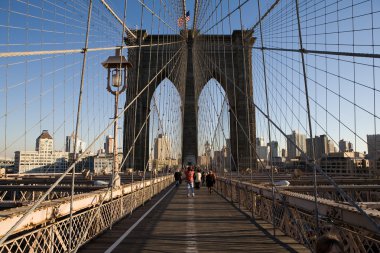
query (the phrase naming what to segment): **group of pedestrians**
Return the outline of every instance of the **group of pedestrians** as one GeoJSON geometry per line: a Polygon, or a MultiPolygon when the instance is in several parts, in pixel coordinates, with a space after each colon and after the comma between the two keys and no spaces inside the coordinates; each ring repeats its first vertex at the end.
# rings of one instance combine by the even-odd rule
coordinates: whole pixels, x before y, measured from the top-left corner
{"type": "MultiPolygon", "coordinates": [[[[206,171],[205,170],[201,171],[201,169],[197,169],[193,166],[188,165],[185,169],[185,177],[187,189],[187,196],[190,197],[190,196],[194,197],[195,193],[194,189],[200,189],[200,187],[206,185],[208,188],[209,195],[210,194],[212,193],[212,188],[214,185],[216,181],[216,177],[212,170],[206,171]]],[[[176,183],[177,188],[182,182],[182,174],[180,170],[178,169],[174,174],[174,176],[176,183]]]]}

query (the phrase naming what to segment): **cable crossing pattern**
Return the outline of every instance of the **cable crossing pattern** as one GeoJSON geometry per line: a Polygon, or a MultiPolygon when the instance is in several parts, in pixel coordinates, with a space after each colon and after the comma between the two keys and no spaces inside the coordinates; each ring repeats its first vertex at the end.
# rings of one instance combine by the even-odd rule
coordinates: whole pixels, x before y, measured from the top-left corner
{"type": "MultiPolygon", "coordinates": [[[[336,233],[342,241],[347,252],[380,252],[380,193],[367,185],[379,184],[380,168],[380,89],[378,80],[380,76],[380,3],[375,0],[238,0],[158,0],[67,0],[5,0],[0,3],[0,74],[0,164],[14,164],[12,172],[4,165],[4,170],[28,178],[30,174],[55,176],[51,187],[13,215],[7,214],[0,221],[8,226],[0,234],[0,252],[77,252],[80,247],[171,184],[173,171],[193,164],[206,171],[213,169],[218,176],[218,192],[227,199],[249,210],[253,218],[260,217],[271,223],[273,235],[280,230],[313,251],[318,237],[327,232],[336,233]],[[91,177],[103,179],[90,181],[103,184],[104,188],[86,196],[95,204],[88,205],[81,201],[84,193],[80,190],[91,177]],[[46,204],[58,188],[70,184],[68,206],[58,196],[56,207],[46,204]],[[37,219],[39,210],[46,210],[46,219],[37,219]],[[351,186],[359,186],[353,192],[351,186]]],[[[16,200],[18,194],[0,190],[1,200],[16,200]]],[[[27,200],[29,195],[23,193],[20,199],[27,200]]]]}

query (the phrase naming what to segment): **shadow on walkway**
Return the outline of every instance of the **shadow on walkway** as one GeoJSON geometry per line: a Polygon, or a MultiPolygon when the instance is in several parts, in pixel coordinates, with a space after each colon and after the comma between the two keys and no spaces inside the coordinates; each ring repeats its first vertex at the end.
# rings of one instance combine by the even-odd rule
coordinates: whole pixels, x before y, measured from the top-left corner
{"type": "MultiPolygon", "coordinates": [[[[304,247],[285,235],[274,237],[265,229],[272,226],[261,220],[252,220],[246,215],[214,192],[210,196],[205,187],[196,191],[195,197],[187,197],[184,183],[178,188],[173,189],[161,203],[118,245],[113,252],[267,252],[311,252],[304,247]]],[[[103,252],[107,249],[140,217],[165,193],[161,193],[142,207],[137,209],[131,216],[124,219],[107,231],[84,246],[79,252],[103,252]]]]}

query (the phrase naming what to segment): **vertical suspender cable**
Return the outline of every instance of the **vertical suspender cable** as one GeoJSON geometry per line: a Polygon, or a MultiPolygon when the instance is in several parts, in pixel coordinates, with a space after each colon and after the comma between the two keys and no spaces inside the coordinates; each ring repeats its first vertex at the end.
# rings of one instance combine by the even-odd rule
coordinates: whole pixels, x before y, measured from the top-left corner
{"type": "Polygon", "coordinates": [[[303,75],[305,91],[306,100],[307,108],[308,123],[309,127],[309,133],[311,141],[311,158],[313,159],[314,187],[314,191],[315,213],[315,219],[317,231],[319,231],[319,216],[318,212],[317,191],[317,169],[315,166],[315,155],[314,142],[312,132],[310,109],[309,99],[308,88],[307,80],[306,67],[304,56],[304,50],[302,40],[302,36],[300,20],[299,9],[299,1],[295,0],[296,6],[297,21],[298,29],[299,41],[301,58],[302,62],[303,75]]]}
{"type": "MultiPolygon", "coordinates": [[[[91,19],[92,5],[93,1],[89,0],[88,14],[87,23],[87,28],[85,40],[85,46],[83,49],[83,58],[81,74],[80,91],[79,90],[78,106],[76,122],[76,125],[74,138],[74,162],[76,159],[76,151],[78,136],[79,125],[81,108],[82,100],[82,95],[84,83],[84,76],[86,64],[87,54],[88,42],[89,38],[90,26],[91,19]]],[[[75,183],[75,165],[72,171],[71,189],[70,210],[69,235],[69,252],[71,251],[73,244],[72,246],[73,218],[73,203],[75,183]]]]}
{"type": "MultiPolygon", "coordinates": [[[[144,0],[142,0],[141,12],[140,23],[140,32],[138,52],[138,57],[137,70],[136,85],[135,83],[136,89],[136,93],[135,91],[136,96],[139,92],[140,78],[140,74],[141,54],[141,47],[143,36],[144,36],[142,28],[143,22],[143,18],[144,8],[143,3],[144,5],[144,0]]],[[[133,107],[134,109],[134,118],[133,135],[133,139],[137,138],[136,137],[137,112],[138,100],[137,98],[133,107]]],[[[134,198],[135,196],[133,188],[134,184],[134,174],[132,170],[131,182],[132,188],[131,195],[132,193],[132,199],[133,203],[135,203],[134,198]]],[[[135,148],[135,144],[133,144],[132,163],[135,170],[135,153],[136,152],[135,148]]]]}
{"type": "Polygon", "coordinates": [[[272,194],[272,214],[273,230],[274,236],[276,235],[275,216],[275,203],[274,205],[275,197],[274,181],[273,179],[274,175],[274,171],[272,161],[273,155],[271,139],[271,130],[269,118],[270,118],[269,106],[268,95],[268,87],[267,83],[266,66],[264,49],[263,34],[262,29],[260,0],[257,0],[258,6],[259,21],[260,31],[260,35],[262,59],[263,68],[264,80],[265,89],[266,103],[268,129],[269,147],[269,151],[271,155],[270,157],[269,162],[271,168],[271,172],[272,194]]]}
{"type": "MultiPolygon", "coordinates": [[[[232,71],[232,79],[234,87],[233,98],[234,96],[234,109],[230,111],[236,111],[232,113],[236,113],[237,102],[236,101],[236,88],[235,77],[234,50],[232,36],[230,36],[230,47],[231,51],[232,71]]],[[[239,175],[240,165],[239,150],[238,145],[239,147],[238,128],[238,123],[236,119],[235,120],[235,126],[236,150],[236,161],[235,161],[237,165],[237,172],[239,175]]],[[[232,34],[231,21],[231,15],[228,15],[229,22],[229,26],[230,34],[232,34]]],[[[230,0],[228,0],[228,11],[230,14],[230,0]]],[[[231,180],[232,178],[232,169],[230,174],[231,180]]]]}
{"type": "MultiPolygon", "coordinates": [[[[145,143],[144,150],[144,161],[147,160],[147,167],[144,167],[142,178],[144,187],[145,190],[145,188],[146,170],[149,169],[149,141],[147,137],[149,132],[149,123],[145,128],[145,132],[144,137],[145,135],[144,145],[145,143]],[[148,154],[146,154],[146,145],[148,145],[148,154]],[[148,159],[145,158],[148,156],[148,159]]],[[[152,43],[153,37],[151,36],[149,50],[149,62],[148,75],[148,79],[150,79],[151,75],[151,70],[152,50],[152,43]]],[[[150,86],[148,86],[146,104],[147,104],[146,113],[147,115],[151,113],[150,110],[150,86]]],[[[154,14],[152,11],[151,20],[151,26],[150,31],[151,35],[153,33],[154,14]]],[[[153,1],[153,10],[155,7],[155,1],[153,1]]],[[[144,189],[143,195],[145,195],[145,191],[144,189]]],[[[148,119],[148,123],[149,121],[151,119],[148,119]]]]}
{"type": "MultiPolygon", "coordinates": [[[[249,142],[251,142],[251,115],[250,104],[252,103],[252,99],[250,95],[251,95],[248,88],[249,82],[249,76],[247,76],[246,55],[245,50],[247,49],[245,48],[244,33],[242,19],[241,0],[239,0],[239,15],[240,17],[241,35],[242,52],[243,56],[243,78],[245,85],[245,91],[247,95],[246,100],[247,119],[248,133],[249,142]]],[[[251,169],[252,165],[252,149],[248,144],[249,150],[249,166],[251,169]]],[[[249,88],[253,89],[253,86],[249,88]]]]}

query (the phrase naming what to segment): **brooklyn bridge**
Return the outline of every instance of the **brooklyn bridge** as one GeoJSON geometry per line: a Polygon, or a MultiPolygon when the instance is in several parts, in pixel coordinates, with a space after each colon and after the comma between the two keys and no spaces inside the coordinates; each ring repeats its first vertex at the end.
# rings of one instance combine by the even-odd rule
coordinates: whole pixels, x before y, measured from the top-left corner
{"type": "Polygon", "coordinates": [[[0,4],[0,184],[0,253],[33,252],[319,252],[320,239],[330,235],[342,252],[380,252],[380,60],[380,2],[373,0],[127,0],[2,0],[0,4]],[[215,183],[209,190],[203,179],[210,173],[215,175],[215,183]],[[182,183],[174,179],[181,174],[182,183]]]}

